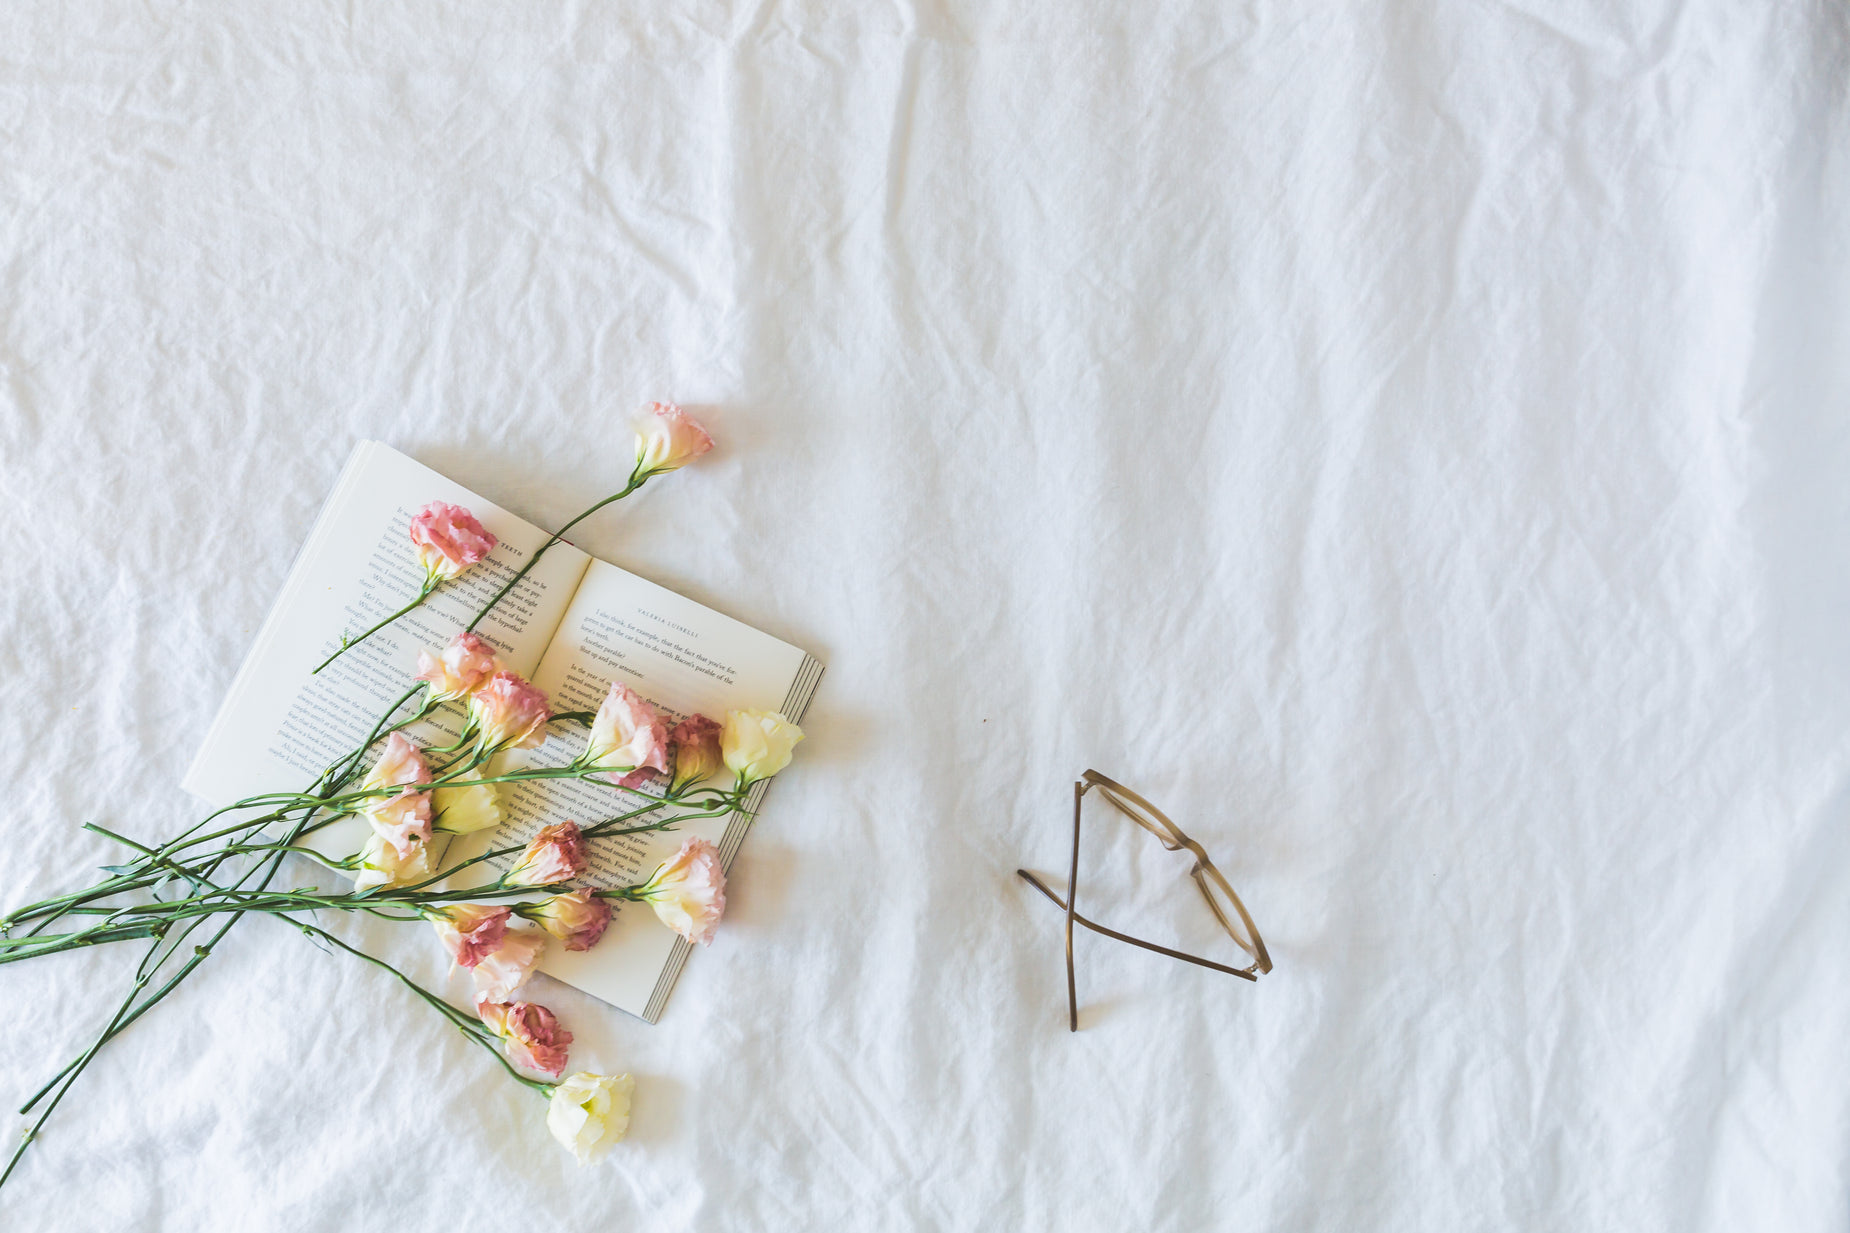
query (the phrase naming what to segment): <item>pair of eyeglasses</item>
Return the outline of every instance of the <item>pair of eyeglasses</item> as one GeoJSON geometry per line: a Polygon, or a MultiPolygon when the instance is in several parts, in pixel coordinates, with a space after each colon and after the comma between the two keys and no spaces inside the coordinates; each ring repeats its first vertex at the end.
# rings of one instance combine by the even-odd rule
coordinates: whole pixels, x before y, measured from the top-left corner
{"type": "Polygon", "coordinates": [[[1015,872],[1065,912],[1065,949],[1070,1031],[1078,1031],[1073,929],[1076,924],[1107,937],[1183,961],[1252,981],[1273,968],[1265,945],[1243,903],[1198,843],[1189,838],[1163,813],[1142,796],[1090,768],[1074,784],[1073,846],[1064,900],[1025,868],[1015,872]],[[1254,962],[1238,968],[1176,950],[1105,927],[1077,913],[1076,899],[1083,797],[1095,787],[1111,806],[1158,839],[1167,851],[1187,851],[1196,859],[1190,874],[1219,924],[1254,962]]]}

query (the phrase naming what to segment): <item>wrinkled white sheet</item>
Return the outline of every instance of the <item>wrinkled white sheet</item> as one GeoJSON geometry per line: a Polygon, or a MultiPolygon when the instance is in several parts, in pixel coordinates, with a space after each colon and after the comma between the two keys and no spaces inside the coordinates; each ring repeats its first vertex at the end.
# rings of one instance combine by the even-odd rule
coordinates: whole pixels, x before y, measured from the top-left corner
{"type": "MultiPolygon", "coordinates": [[[[812,650],[829,663],[803,750],[735,867],[732,914],[653,1029],[554,985],[538,989],[578,1036],[576,1062],[637,1075],[631,1141],[582,1170],[546,1137],[540,1106],[390,981],[264,920],[247,921],[182,991],[105,1053],[0,1197],[0,1226],[80,1230],[577,1228],[1842,1230],[1850,1219],[1850,799],[1849,474],[1850,62],[1841,3],[1355,3],[937,6],[933,5],[13,5],[0,14],[0,760],[5,901],[48,894],[112,855],[84,820],[154,838],[190,817],[177,780],[354,439],[377,436],[534,519],[557,523],[615,485],[628,465],[624,413],[652,397],[694,404],[724,444],[711,459],[584,530],[584,546],[812,650]],[[1066,1033],[1057,913],[1012,877],[1018,863],[1063,874],[1071,777],[1090,764],[1142,788],[1215,854],[1265,930],[1278,970],[1256,987],[1081,935],[1082,1033],[1066,1033]]],[[[22,1099],[102,1022],[130,960],[120,951],[0,968],[0,1094],[22,1099]]],[[[1092,813],[1082,908],[1160,939],[1215,949],[1185,871],[1092,813]]],[[[440,979],[432,942],[416,930],[384,943],[423,976],[440,979]]]]}

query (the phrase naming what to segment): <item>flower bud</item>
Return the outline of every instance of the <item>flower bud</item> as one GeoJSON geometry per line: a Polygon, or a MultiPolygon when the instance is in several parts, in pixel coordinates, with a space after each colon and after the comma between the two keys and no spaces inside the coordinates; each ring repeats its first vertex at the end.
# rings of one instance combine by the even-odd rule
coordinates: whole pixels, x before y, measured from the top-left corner
{"type": "Polygon", "coordinates": [[[677,793],[710,777],[718,771],[722,763],[720,736],[721,728],[717,722],[701,714],[694,714],[678,723],[669,735],[673,750],[673,774],[671,792],[677,793]]]}

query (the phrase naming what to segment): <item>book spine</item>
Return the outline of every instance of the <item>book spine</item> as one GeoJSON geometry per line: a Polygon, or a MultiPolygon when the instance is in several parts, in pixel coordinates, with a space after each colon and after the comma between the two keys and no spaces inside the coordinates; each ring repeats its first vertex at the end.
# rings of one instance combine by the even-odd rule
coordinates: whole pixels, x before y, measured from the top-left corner
{"type": "MultiPolygon", "coordinates": [[[[747,793],[746,811],[735,812],[723,833],[718,849],[722,867],[729,872],[734,858],[763,802],[772,781],[762,780],[747,793]]],[[[657,1023],[692,949],[692,943],[678,937],[642,1015],[646,1023],[657,1023]]],[[[800,725],[815,694],[824,666],[813,657],[807,655],[779,710],[791,721],[800,725]]]]}

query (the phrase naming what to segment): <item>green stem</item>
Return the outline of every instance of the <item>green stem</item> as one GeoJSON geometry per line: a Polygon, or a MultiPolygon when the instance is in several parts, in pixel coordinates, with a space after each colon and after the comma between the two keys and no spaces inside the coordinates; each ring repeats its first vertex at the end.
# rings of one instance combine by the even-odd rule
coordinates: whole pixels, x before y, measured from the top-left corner
{"type": "MultiPolygon", "coordinates": [[[[656,803],[649,808],[656,808],[673,801],[671,797],[656,797],[635,788],[623,788],[612,782],[595,778],[617,772],[626,773],[634,768],[583,767],[576,763],[561,767],[530,768],[490,777],[471,778],[468,774],[489,759],[485,756],[422,784],[414,785],[424,792],[455,786],[471,787],[506,783],[575,778],[591,780],[645,797],[656,803]]],[[[318,807],[342,813],[356,812],[352,806],[368,800],[398,795],[406,785],[396,784],[373,788],[363,788],[325,799],[306,794],[296,794],[303,803],[314,803],[318,807]]]]}
{"type": "MultiPolygon", "coordinates": [[[[194,956],[171,978],[137,1007],[129,1010],[130,1005],[159,968],[159,962],[152,970],[146,967],[148,958],[153,957],[165,940],[164,935],[157,935],[141,965],[135,986],[111,1022],[86,1053],[67,1066],[21,1108],[23,1115],[62,1078],[69,1076],[51,1105],[28,1133],[0,1178],[0,1185],[4,1184],[28,1144],[98,1050],[169,994],[209,956],[217,942],[224,937],[244,914],[240,912],[234,914],[205,945],[195,948],[194,956]]],[[[266,862],[260,861],[244,874],[233,887],[240,887],[260,870],[263,874],[257,889],[264,889],[279,870],[284,853],[279,850],[266,862]]],[[[327,783],[327,791],[337,791],[351,773],[350,769],[339,779],[332,780],[326,771],[317,783],[327,783]]],[[[379,729],[408,697],[408,692],[376,724],[368,743],[377,736],[379,729]]],[[[312,810],[291,831],[289,839],[293,840],[312,816],[312,810]]],[[[195,925],[183,925],[176,944],[190,934],[195,925]]],[[[221,858],[212,862],[213,870],[222,862],[221,858]]]]}
{"type": "MultiPolygon", "coordinates": [[[[524,845],[494,849],[443,870],[427,880],[401,887],[385,887],[345,896],[317,896],[302,892],[245,892],[218,886],[208,880],[218,865],[235,856],[267,853],[280,854],[293,849],[293,841],[331,819],[298,824],[290,839],[262,844],[225,845],[200,866],[180,866],[177,871],[196,887],[208,887],[186,897],[110,909],[67,906],[62,910],[105,917],[84,929],[64,934],[44,934],[38,930],[18,938],[0,938],[0,965],[75,948],[148,936],[155,922],[170,922],[230,911],[283,912],[310,909],[364,910],[389,919],[401,919],[384,910],[394,905],[421,906],[541,893],[545,888],[494,883],[479,887],[427,892],[423,889],[450,878],[462,869],[523,851],[524,845]]],[[[654,803],[608,818],[583,829],[582,838],[589,840],[672,830],[688,822],[723,816],[739,806],[731,793],[708,793],[679,802],[694,806],[693,810],[639,826],[619,827],[620,823],[653,812],[662,806],[654,803]]]]}
{"type": "MultiPolygon", "coordinates": [[[[151,968],[146,967],[146,957],[133,988],[110,1022],[89,1049],[51,1081],[53,1085],[63,1080],[63,1086],[14,1152],[4,1172],[0,1172],[0,1186],[9,1178],[25,1150],[51,1113],[103,1045],[165,997],[211,953],[211,947],[231,929],[244,914],[239,910],[224,924],[208,945],[196,948],[194,957],[165,984],[138,1006],[132,1005],[165,959],[165,955],[151,968]]],[[[595,504],[556,532],[475,615],[465,630],[472,631],[534,566],[550,547],[561,541],[566,531],[599,509],[634,492],[650,477],[637,466],[622,491],[595,504]]],[[[366,753],[394,714],[419,686],[414,686],[383,714],[370,735],[349,758],[324,772],[310,791],[326,787],[316,805],[325,805],[325,798],[338,793],[352,777],[366,753]]],[[[288,845],[308,829],[315,810],[310,809],[290,831],[284,842],[284,847],[276,851],[267,862],[261,861],[233,885],[240,886],[260,869],[264,871],[257,890],[265,889],[278,870],[288,845]]],[[[79,908],[93,900],[121,890],[133,883],[139,888],[155,880],[118,876],[105,885],[111,889],[94,888],[52,901],[73,909],[79,908]]],[[[343,645],[313,671],[317,673],[342,654],[424,601],[435,588],[435,580],[428,580],[414,602],[351,641],[343,639],[343,645]]],[[[194,846],[186,841],[211,820],[239,806],[235,805],[214,812],[158,850],[162,856],[169,855],[169,846],[194,846]]],[[[520,1076],[495,1049],[497,1060],[518,1080],[531,1089],[544,1094],[550,1092],[550,1086],[520,1076]]],[[[271,814],[267,821],[278,821],[292,811],[289,805],[271,814]]],[[[147,957],[153,957],[166,939],[157,935],[147,957]]],[[[228,857],[223,853],[210,861],[210,868],[215,871],[228,857]]],[[[11,924],[17,913],[0,919],[0,930],[11,924]]],[[[266,823],[246,823],[232,829],[232,833],[266,823]]],[[[48,1085],[25,1106],[28,1110],[52,1085],[48,1085]]],[[[188,925],[182,928],[182,938],[194,927],[188,925]]],[[[419,717],[428,710],[427,706],[419,711],[419,717]]],[[[349,949],[329,936],[330,941],[349,949]]]]}
{"type": "Polygon", "coordinates": [[[357,637],[350,640],[343,635],[340,646],[329,656],[312,670],[310,676],[315,675],[348,651],[358,646],[380,630],[423,604],[435,591],[443,580],[434,576],[427,576],[416,597],[402,608],[386,617],[357,637]]]}
{"type": "MultiPolygon", "coordinates": [[[[425,689],[424,682],[415,682],[383,713],[366,739],[347,757],[336,762],[324,776],[326,782],[343,784],[352,778],[372,746],[387,731],[386,725],[402,706],[420,690],[425,689]]],[[[427,697],[416,714],[402,724],[394,726],[391,730],[415,722],[434,708],[427,697]]]]}
{"type": "MultiPolygon", "coordinates": [[[[363,789],[330,798],[323,792],[271,793],[248,797],[207,815],[206,821],[235,809],[281,803],[281,809],[188,839],[191,831],[153,850],[92,824],[87,826],[145,854],[130,866],[147,871],[144,875],[118,875],[89,889],[25,906],[0,921],[5,926],[30,920],[39,920],[34,936],[73,907],[125,891],[143,889],[166,874],[192,880],[191,867],[172,862],[171,855],[228,836],[259,829],[306,805],[339,812],[360,801],[398,793],[402,784],[378,789],[363,789]]],[[[570,778],[589,779],[629,768],[585,768],[576,763],[561,768],[534,768],[483,779],[465,778],[485,760],[479,758],[449,770],[429,788],[570,778]]],[[[410,725],[432,709],[427,704],[411,717],[387,728],[384,722],[422,686],[407,691],[388,710],[356,753],[361,756],[383,734],[410,725]]],[[[601,780],[607,785],[644,798],[652,804],[622,817],[629,817],[677,802],[677,793],[658,797],[644,791],[601,780]]],[[[232,844],[218,850],[219,858],[291,846],[287,844],[232,844]]],[[[301,828],[300,834],[310,833],[338,819],[330,816],[301,828]]],[[[349,778],[357,766],[358,755],[340,765],[342,778],[349,778]]],[[[591,712],[570,712],[553,718],[583,721],[591,712]]],[[[327,783],[327,772],[317,784],[327,783]]]]}
{"type": "MultiPolygon", "coordinates": [[[[432,878],[410,886],[396,889],[415,891],[451,877],[461,870],[490,860],[524,851],[526,844],[488,851],[450,867],[432,878]]],[[[713,817],[723,816],[726,810],[708,810],[701,812],[678,816],[667,823],[634,828],[634,833],[650,830],[669,829],[671,825],[713,817]]],[[[652,812],[655,806],[635,810],[610,821],[618,821],[652,812]]],[[[627,832],[602,832],[600,837],[615,833],[633,833],[627,832]]],[[[581,831],[581,838],[588,837],[590,832],[581,831]]],[[[498,887],[502,884],[497,881],[494,886],[498,887]]]]}
{"type": "Polygon", "coordinates": [[[394,966],[347,944],[328,932],[305,922],[290,921],[305,934],[319,938],[346,952],[391,974],[428,1004],[439,1010],[469,1039],[486,1048],[509,1075],[525,1086],[549,1096],[553,1085],[521,1075],[507,1060],[489,1032],[476,1016],[471,1015],[427,990],[394,966]]]}
{"type": "MultiPolygon", "coordinates": [[[[276,914],[322,910],[363,911],[387,919],[410,921],[418,919],[386,910],[397,906],[415,910],[446,904],[532,896],[562,889],[566,884],[533,886],[505,884],[499,881],[482,886],[426,892],[422,888],[448,878],[466,866],[523,851],[522,846],[494,850],[452,867],[432,879],[404,887],[379,888],[354,894],[322,895],[307,891],[267,892],[262,889],[241,893],[233,888],[220,888],[187,898],[117,909],[109,918],[85,931],[32,938],[33,949],[7,954],[8,940],[0,940],[0,964],[83,946],[140,937],[159,927],[225,912],[276,914]]],[[[727,808],[710,808],[638,826],[615,829],[613,824],[649,810],[640,810],[603,821],[583,831],[585,838],[604,838],[671,830],[686,822],[725,815],[727,808]]],[[[605,897],[633,898],[630,887],[598,892],[605,897]]],[[[30,940],[21,938],[11,942],[22,946],[30,940]]]]}
{"type": "MultiPolygon", "coordinates": [[[[89,828],[147,854],[134,864],[147,873],[119,875],[86,890],[55,897],[18,909],[0,921],[0,928],[29,920],[40,920],[34,935],[75,906],[126,891],[141,889],[159,880],[155,869],[190,879],[189,866],[175,864],[170,858],[174,854],[226,836],[262,829],[306,804],[321,809],[329,804],[327,797],[311,788],[309,792],[258,794],[216,810],[180,836],[153,850],[89,823],[89,828]],[[282,801],[291,802],[278,810],[200,835],[194,835],[198,828],[226,812],[282,801]]],[[[409,718],[387,728],[386,723],[423,685],[405,691],[387,710],[354,754],[323,773],[316,785],[344,783],[357,769],[359,759],[384,734],[414,723],[431,709],[427,704],[409,718]]],[[[266,850],[273,845],[229,845],[216,853],[217,858],[266,850]]],[[[301,826],[296,838],[319,829],[338,819],[330,817],[301,826]]]]}
{"type": "Polygon", "coordinates": [[[626,497],[641,487],[649,477],[645,474],[639,474],[639,468],[633,470],[625,487],[620,491],[592,505],[556,531],[551,536],[473,618],[463,632],[472,632],[485,617],[532,569],[551,547],[562,541],[567,531],[602,508],[626,497]]]}
{"type": "MultiPolygon", "coordinates": [[[[26,1150],[57,1106],[98,1051],[111,1037],[123,1021],[132,1003],[151,977],[151,973],[138,976],[130,992],[103,1030],[83,1053],[61,1073],[60,1077],[68,1076],[52,1101],[25,1134],[9,1160],[4,1172],[0,1172],[0,1187],[4,1186],[26,1150]]],[[[51,1085],[50,1084],[19,1110],[24,1116],[51,1085]]]]}

